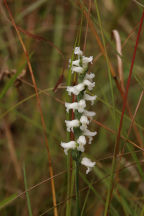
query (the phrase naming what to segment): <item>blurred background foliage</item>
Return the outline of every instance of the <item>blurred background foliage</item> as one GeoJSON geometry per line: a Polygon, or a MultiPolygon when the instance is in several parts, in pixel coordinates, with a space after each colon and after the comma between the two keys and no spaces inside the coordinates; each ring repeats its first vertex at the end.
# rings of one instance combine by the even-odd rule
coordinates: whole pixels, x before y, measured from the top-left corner
{"type": "MultiPolygon", "coordinates": [[[[79,2],[83,3],[87,9],[89,1],[55,0],[51,1],[47,0],[34,0],[30,1],[24,0],[8,0],[7,2],[15,20],[17,26],[21,28],[21,34],[28,51],[34,74],[39,91],[44,90],[40,95],[41,104],[47,128],[47,134],[52,160],[53,169],[56,175],[55,180],[57,203],[65,202],[57,208],[60,216],[65,215],[66,183],[66,172],[59,175],[60,171],[66,171],[66,158],[60,146],[60,142],[66,140],[66,130],[64,122],[66,115],[64,105],[66,94],[64,86],[66,86],[68,75],[68,61],[71,57],[77,35],[81,31],[81,35],[80,46],[83,47],[86,31],[87,19],[83,14],[83,21],[81,26],[81,19],[83,11],[80,7],[79,2]],[[55,92],[53,90],[57,83],[64,71],[64,78],[58,87],[55,92]]],[[[28,215],[27,204],[25,195],[19,197],[9,205],[6,205],[11,201],[5,199],[16,193],[20,193],[25,190],[23,175],[23,163],[25,163],[28,188],[33,186],[45,179],[49,178],[47,152],[44,142],[39,110],[37,109],[35,93],[27,65],[25,56],[15,31],[12,25],[6,8],[2,0],[0,3],[0,89],[0,104],[1,108],[0,117],[0,189],[0,215],[5,216],[9,215],[20,216],[28,215]]],[[[124,80],[125,85],[127,80],[140,19],[142,12],[142,7],[134,1],[128,0],[111,0],[107,1],[103,0],[99,1],[97,0],[108,54],[108,55],[118,77],[115,42],[111,35],[113,30],[118,29],[123,47],[122,52],[122,57],[124,80]]],[[[119,182],[117,186],[118,194],[115,189],[110,215],[143,215],[144,178],[142,160],[143,156],[143,152],[122,139],[121,140],[121,148],[126,143],[125,152],[136,151],[133,155],[129,153],[122,156],[120,167],[126,167],[133,162],[135,164],[129,168],[125,168],[119,175],[119,182]]],[[[96,60],[91,67],[91,71],[95,74],[95,78],[96,86],[94,91],[98,97],[93,109],[96,111],[96,120],[112,130],[116,131],[118,127],[122,106],[122,99],[114,81],[112,77],[112,86],[114,94],[114,107],[112,102],[110,86],[106,61],[101,52],[95,37],[90,28],[88,28],[85,56],[93,55],[96,60]],[[116,114],[116,121],[114,118],[114,111],[116,114]]],[[[89,176],[85,176],[85,170],[81,167],[81,174],[80,187],[81,189],[93,182],[99,180],[110,173],[115,140],[115,136],[109,131],[94,122],[91,127],[93,131],[97,130],[98,134],[91,146],[87,146],[86,152],[93,160],[97,161],[97,165],[94,171],[89,176]]],[[[85,209],[83,215],[102,215],[108,182],[107,178],[103,181],[99,181],[88,189],[81,193],[81,204],[86,203],[85,209]]],[[[144,85],[143,60],[144,45],[143,39],[143,27],[137,53],[131,84],[129,91],[128,102],[133,115],[144,85]]],[[[29,192],[33,215],[40,215],[47,210],[51,210],[44,215],[53,215],[51,190],[50,181],[41,184],[29,192]]],[[[142,99],[140,106],[135,119],[139,136],[142,144],[143,143],[144,121],[144,100],[142,99]]],[[[101,32],[97,15],[94,1],[92,1],[90,17],[96,30],[101,40],[101,32]]],[[[122,135],[127,138],[127,135],[131,122],[128,112],[126,111],[122,131],[122,135]]],[[[139,141],[132,129],[128,138],[139,146],[139,141]]],[[[74,201],[72,205],[74,208],[74,201]]]]}

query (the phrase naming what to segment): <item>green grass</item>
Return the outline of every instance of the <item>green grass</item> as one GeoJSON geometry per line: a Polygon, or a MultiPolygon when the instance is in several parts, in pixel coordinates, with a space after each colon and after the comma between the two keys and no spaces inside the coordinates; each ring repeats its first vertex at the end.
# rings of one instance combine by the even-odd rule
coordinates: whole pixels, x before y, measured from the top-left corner
{"type": "Polygon", "coordinates": [[[32,216],[33,215],[32,212],[31,204],[29,194],[27,190],[28,189],[27,180],[26,174],[25,163],[23,166],[24,182],[26,194],[27,203],[29,216],[32,216]]]}
{"type": "MultiPolygon", "coordinates": [[[[144,124],[143,98],[137,112],[135,122],[137,133],[133,128],[128,136],[128,130],[131,124],[131,118],[127,110],[125,111],[121,133],[124,138],[120,138],[120,153],[125,144],[123,155],[118,157],[119,166],[117,167],[113,158],[117,130],[122,112],[123,100],[111,74],[110,61],[119,81],[117,69],[117,54],[115,43],[111,38],[111,30],[118,29],[123,44],[129,38],[122,50],[122,56],[123,68],[124,82],[126,86],[138,29],[137,25],[142,14],[142,7],[133,1],[114,1],[91,1],[90,20],[94,26],[89,25],[86,45],[85,56],[94,56],[95,61],[90,67],[90,72],[95,73],[95,87],[94,92],[97,96],[97,100],[92,108],[96,113],[95,119],[104,126],[115,131],[115,134],[92,121],[91,130],[98,132],[92,144],[86,146],[86,155],[98,163],[90,174],[86,175],[84,167],[80,167],[80,179],[79,183],[81,216],[104,215],[108,211],[108,216],[133,216],[144,215],[144,195],[143,186],[144,176],[143,171],[144,163],[143,158],[144,152],[130,143],[127,139],[140,146],[136,133],[140,136],[143,144],[144,124]],[[99,56],[101,49],[98,40],[100,40],[106,54],[99,56]],[[110,194],[112,183],[113,187],[112,200],[110,194]],[[97,32],[99,38],[97,40],[93,30],[97,32]]],[[[88,12],[89,1],[84,0],[59,2],[55,0],[51,1],[39,0],[31,2],[22,0],[12,2],[7,1],[17,25],[23,29],[26,33],[20,32],[29,53],[32,53],[30,59],[36,81],[46,127],[46,131],[52,162],[56,192],[58,216],[76,216],[75,189],[75,168],[70,155],[66,158],[60,145],[61,141],[70,140],[70,134],[66,132],[65,119],[70,119],[71,115],[65,112],[64,102],[73,100],[65,92],[65,87],[72,84],[76,77],[71,75],[71,71],[68,67],[68,60],[74,58],[73,49],[79,45],[82,49],[86,32],[87,19],[83,11],[88,12]],[[53,89],[63,73],[63,79],[54,93],[53,89]],[[64,54],[63,58],[52,44],[56,46],[64,54]],[[50,46],[42,37],[52,42],[50,46]],[[36,36],[32,38],[26,31],[36,36]]],[[[11,215],[44,215],[55,216],[50,182],[49,167],[43,135],[43,128],[41,124],[40,114],[37,106],[36,96],[22,48],[10,21],[7,10],[4,3],[0,3],[0,9],[2,16],[0,22],[1,26],[0,33],[1,68],[0,79],[0,103],[1,107],[0,118],[0,183],[1,187],[0,194],[0,215],[4,216],[11,215]],[[17,179],[13,162],[8,149],[8,143],[12,141],[17,160],[22,170],[24,160],[27,165],[23,170],[25,179],[17,179]],[[26,68],[26,74],[21,80],[17,80],[22,70],[26,68]],[[4,125],[6,119],[11,136],[7,135],[4,125]],[[17,70],[15,74],[11,73],[13,69],[17,70]],[[38,184],[44,180],[48,183],[38,184]],[[10,75],[5,74],[8,69],[10,75]]],[[[127,101],[133,116],[138,103],[139,97],[144,88],[143,57],[144,44],[143,39],[143,26],[135,60],[133,73],[127,101]]]]}

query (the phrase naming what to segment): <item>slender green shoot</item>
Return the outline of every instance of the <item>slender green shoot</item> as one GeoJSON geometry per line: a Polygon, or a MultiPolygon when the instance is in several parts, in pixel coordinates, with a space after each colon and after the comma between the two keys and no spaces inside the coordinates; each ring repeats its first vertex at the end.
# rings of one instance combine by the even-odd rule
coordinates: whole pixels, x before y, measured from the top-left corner
{"type": "Polygon", "coordinates": [[[32,216],[32,211],[30,199],[28,191],[27,192],[28,188],[26,174],[25,164],[23,164],[23,169],[24,179],[24,183],[26,192],[26,196],[27,200],[28,210],[29,216],[32,216]]]}

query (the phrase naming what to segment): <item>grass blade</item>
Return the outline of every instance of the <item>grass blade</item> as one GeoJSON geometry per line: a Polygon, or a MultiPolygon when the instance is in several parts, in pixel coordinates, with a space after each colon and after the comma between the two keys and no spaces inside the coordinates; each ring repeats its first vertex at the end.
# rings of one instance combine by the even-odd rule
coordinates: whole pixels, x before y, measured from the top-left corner
{"type": "Polygon", "coordinates": [[[29,216],[32,216],[32,210],[30,200],[29,194],[27,190],[28,190],[27,181],[26,175],[25,164],[23,166],[24,179],[24,183],[26,192],[27,203],[28,207],[29,216]]]}
{"type": "Polygon", "coordinates": [[[0,210],[4,208],[17,198],[17,194],[14,194],[12,195],[0,202],[0,210]]]}

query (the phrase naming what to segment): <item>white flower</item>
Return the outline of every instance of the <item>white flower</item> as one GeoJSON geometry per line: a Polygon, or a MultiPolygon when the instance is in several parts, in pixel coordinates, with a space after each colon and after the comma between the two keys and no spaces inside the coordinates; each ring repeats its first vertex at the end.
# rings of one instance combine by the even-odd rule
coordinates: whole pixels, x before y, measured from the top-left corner
{"type": "Polygon", "coordinates": [[[92,132],[87,129],[84,131],[84,135],[87,136],[94,136],[98,133],[95,131],[96,132],[92,132]]]}
{"type": "Polygon", "coordinates": [[[85,86],[83,83],[79,83],[78,85],[72,86],[68,86],[67,89],[69,95],[71,95],[72,92],[74,95],[78,95],[80,92],[84,90],[85,86]]]}
{"type": "Polygon", "coordinates": [[[70,109],[74,109],[72,110],[74,111],[78,109],[78,102],[68,103],[66,102],[65,104],[66,110],[68,113],[70,109]]]}
{"type": "Polygon", "coordinates": [[[92,162],[89,158],[84,157],[81,162],[81,164],[87,167],[86,174],[87,174],[91,171],[94,166],[95,166],[96,162],[92,162]]]}
{"type": "Polygon", "coordinates": [[[77,148],[78,151],[84,152],[84,145],[86,145],[86,140],[85,135],[84,137],[83,135],[79,137],[77,141],[77,142],[79,145],[77,148]]]}
{"type": "Polygon", "coordinates": [[[72,59],[69,59],[69,68],[72,63],[72,66],[80,66],[80,59],[79,59],[72,61],[72,59]]]}
{"type": "MultiPolygon", "coordinates": [[[[72,66],[80,66],[80,59],[72,61],[72,66]]],[[[70,58],[70,60],[71,60],[71,59],[70,58]]]]}
{"type": "Polygon", "coordinates": [[[77,66],[79,67],[73,66],[72,69],[72,73],[74,73],[75,72],[80,74],[83,73],[84,69],[83,67],[77,66]]]}
{"type": "Polygon", "coordinates": [[[96,113],[92,111],[90,111],[84,110],[84,115],[91,118],[92,117],[96,115],[96,113]]]}
{"type": "Polygon", "coordinates": [[[67,89],[69,95],[71,95],[72,92],[74,95],[77,95],[86,88],[84,87],[87,86],[89,90],[92,90],[95,85],[95,82],[91,82],[88,80],[84,80],[83,83],[79,83],[78,85],[72,86],[68,86],[67,89]]]}
{"type": "Polygon", "coordinates": [[[81,99],[83,100],[81,100],[78,102],[69,103],[65,103],[66,110],[68,113],[70,109],[73,109],[73,111],[78,110],[79,114],[80,113],[84,112],[84,109],[86,106],[85,100],[81,99]]]}
{"type": "Polygon", "coordinates": [[[75,127],[79,127],[80,124],[79,120],[75,119],[76,120],[70,120],[72,121],[65,120],[66,125],[67,129],[68,132],[73,131],[74,126],[75,127]]]}
{"type": "Polygon", "coordinates": [[[91,101],[92,106],[93,105],[95,100],[96,100],[96,96],[97,98],[96,94],[95,96],[91,96],[85,93],[84,95],[84,99],[88,101],[91,101]]]}
{"type": "Polygon", "coordinates": [[[85,80],[84,79],[83,84],[87,86],[89,90],[92,90],[95,85],[95,82],[90,82],[89,80],[85,80]]]}
{"type": "MultiPolygon", "coordinates": [[[[88,130],[88,125],[90,122],[93,116],[95,116],[95,112],[89,111],[86,110],[86,101],[90,101],[92,105],[96,99],[96,95],[92,96],[86,93],[87,89],[90,91],[94,88],[95,84],[96,83],[92,81],[95,76],[95,74],[91,73],[87,74],[88,63],[92,64],[93,58],[93,56],[87,57],[83,56],[83,51],[79,49],[81,48],[79,47],[75,47],[74,52],[75,55],[77,55],[77,59],[75,60],[70,59],[69,62],[69,66],[71,69],[72,73],[77,73],[78,78],[78,82],[79,83],[74,86],[67,86],[67,91],[69,95],[73,95],[78,96],[74,102],[70,103],[65,103],[66,110],[68,113],[71,109],[74,113],[75,111],[74,116],[79,119],[77,119],[69,120],[71,121],[65,120],[65,121],[68,133],[69,132],[77,132],[73,129],[77,128],[82,131],[76,141],[71,141],[67,143],[62,142],[61,145],[64,149],[65,154],[67,154],[69,149],[76,149],[76,151],[84,152],[84,148],[86,144],[86,136],[89,140],[89,144],[92,142],[93,138],[97,133],[98,132],[92,132],[88,130]],[[80,74],[84,74],[81,77],[80,74]],[[80,113],[82,114],[77,114],[80,113]]],[[[92,168],[95,164],[95,162],[93,162],[89,159],[87,158],[83,158],[81,162],[81,163],[87,167],[87,169],[86,173],[88,173],[92,168]]]]}
{"type": "Polygon", "coordinates": [[[80,127],[81,130],[83,131],[87,129],[87,125],[89,124],[89,121],[87,117],[83,115],[82,115],[80,119],[80,121],[82,125],[80,127]]]}
{"type": "Polygon", "coordinates": [[[67,155],[68,154],[68,150],[71,149],[75,149],[76,147],[76,142],[75,141],[71,141],[67,143],[61,142],[61,145],[64,149],[65,154],[67,155]]]}
{"type": "Polygon", "coordinates": [[[83,54],[83,53],[80,49],[80,47],[75,47],[74,54],[79,55],[77,56],[82,56],[83,54]]]}
{"type": "Polygon", "coordinates": [[[89,139],[89,143],[90,145],[93,139],[93,137],[97,134],[96,130],[95,132],[92,132],[87,129],[86,128],[83,132],[83,135],[87,136],[89,139]]]}
{"type": "Polygon", "coordinates": [[[94,75],[96,74],[92,73],[87,74],[89,73],[86,74],[84,79],[86,80],[86,79],[92,82],[92,79],[96,76],[94,75]]]}
{"type": "Polygon", "coordinates": [[[84,112],[84,107],[85,109],[86,105],[85,99],[84,101],[83,99],[79,101],[78,104],[78,112],[80,113],[84,112]]]}
{"type": "Polygon", "coordinates": [[[94,56],[87,57],[83,56],[82,59],[82,61],[84,65],[88,65],[88,63],[91,63],[92,65],[93,57],[94,56]]]}

